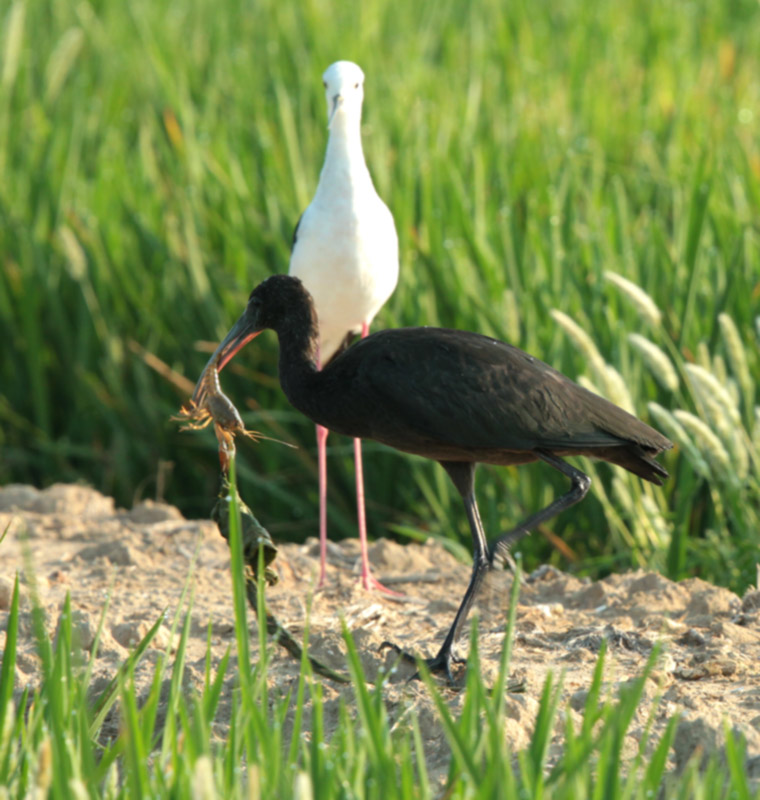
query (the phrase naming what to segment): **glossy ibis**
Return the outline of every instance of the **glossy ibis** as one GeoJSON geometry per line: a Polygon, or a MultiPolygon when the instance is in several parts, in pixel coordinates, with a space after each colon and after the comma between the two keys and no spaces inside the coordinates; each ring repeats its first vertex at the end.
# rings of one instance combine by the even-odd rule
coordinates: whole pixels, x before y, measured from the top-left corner
{"type": "MultiPolygon", "coordinates": [[[[323,367],[357,334],[366,337],[373,318],[395,289],[398,278],[398,241],[392,214],[376,192],[363,155],[360,127],[365,75],[357,65],[347,61],[339,61],[329,66],[323,76],[327,103],[329,135],[325,160],[314,198],[303,214],[296,228],[289,273],[301,279],[312,295],[318,313],[320,338],[317,365],[323,367]]],[[[361,551],[361,580],[364,588],[388,591],[372,576],[368,559],[361,448],[360,438],[354,440],[358,522],[361,551]]],[[[327,428],[317,423],[320,512],[320,587],[325,578],[327,518],[326,491],[327,484],[326,453],[327,428]]]]}
{"type": "Polygon", "coordinates": [[[264,329],[275,330],[280,343],[279,372],[281,386],[292,405],[314,421],[340,434],[378,441],[399,450],[434,459],[445,468],[463,499],[473,537],[474,563],[470,581],[452,625],[438,653],[428,663],[431,669],[445,671],[451,678],[452,647],[487,570],[496,561],[502,564],[508,548],[539,524],[582,499],[590,487],[590,477],[564,461],[564,456],[583,455],[606,460],[658,485],[668,474],[654,456],[673,445],[667,438],[622,409],[583,388],[543,362],[506,343],[472,332],[426,327],[386,330],[373,334],[337,355],[319,372],[317,318],[311,298],[300,280],[279,274],[262,282],[251,294],[246,309],[209,361],[221,369],[244,345],[264,329]],[[476,464],[517,465],[542,460],[570,478],[571,489],[488,546],[473,491],[476,464]]]}

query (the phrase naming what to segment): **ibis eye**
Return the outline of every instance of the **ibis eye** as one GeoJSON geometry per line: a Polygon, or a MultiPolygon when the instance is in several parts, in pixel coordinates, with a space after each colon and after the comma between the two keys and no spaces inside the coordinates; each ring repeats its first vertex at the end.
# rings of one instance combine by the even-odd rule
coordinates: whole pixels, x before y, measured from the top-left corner
{"type": "Polygon", "coordinates": [[[358,81],[353,88],[358,89],[360,84],[359,83],[358,81]]]}

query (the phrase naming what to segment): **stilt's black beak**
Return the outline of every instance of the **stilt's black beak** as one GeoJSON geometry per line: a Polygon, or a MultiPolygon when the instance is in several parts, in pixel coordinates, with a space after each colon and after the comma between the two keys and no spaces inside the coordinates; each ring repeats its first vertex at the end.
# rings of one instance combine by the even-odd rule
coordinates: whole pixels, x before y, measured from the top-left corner
{"type": "Polygon", "coordinates": [[[333,106],[330,112],[328,120],[327,128],[331,129],[332,124],[335,117],[340,106],[343,102],[343,98],[341,94],[337,94],[332,98],[333,102],[333,106]]]}

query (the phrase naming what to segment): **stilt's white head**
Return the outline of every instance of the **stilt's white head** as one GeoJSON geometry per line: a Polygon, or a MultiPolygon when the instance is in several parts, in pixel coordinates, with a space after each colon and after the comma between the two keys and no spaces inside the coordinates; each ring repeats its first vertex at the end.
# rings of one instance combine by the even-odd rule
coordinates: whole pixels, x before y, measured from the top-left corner
{"type": "Polygon", "coordinates": [[[338,61],[329,66],[323,74],[323,82],[326,94],[328,117],[328,128],[332,127],[334,121],[340,115],[345,115],[346,119],[354,117],[360,120],[363,97],[364,73],[358,65],[348,61],[338,61]]]}

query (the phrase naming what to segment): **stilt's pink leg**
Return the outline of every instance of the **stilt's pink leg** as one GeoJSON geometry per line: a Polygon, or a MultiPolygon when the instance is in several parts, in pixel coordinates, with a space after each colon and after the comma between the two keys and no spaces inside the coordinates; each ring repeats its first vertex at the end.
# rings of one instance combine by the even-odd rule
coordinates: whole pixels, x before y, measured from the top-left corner
{"type": "Polygon", "coordinates": [[[321,425],[316,425],[316,432],[318,455],[319,499],[320,508],[319,513],[320,559],[320,570],[317,588],[322,588],[325,582],[326,576],[327,519],[327,476],[326,453],[326,443],[329,431],[321,425]]]}
{"type": "MultiPolygon", "coordinates": [[[[326,443],[329,432],[326,427],[316,424],[316,433],[318,456],[319,509],[320,568],[317,589],[323,588],[326,578],[327,523],[327,478],[326,443]]],[[[318,348],[317,359],[317,369],[321,371],[321,355],[318,348]]]]}
{"type": "MultiPolygon", "coordinates": [[[[358,523],[361,555],[361,583],[366,590],[378,590],[396,596],[402,596],[402,593],[396,592],[384,586],[371,573],[368,552],[363,473],[361,439],[355,437],[354,445],[358,523]]],[[[365,322],[362,327],[362,339],[368,335],[368,326],[365,322]]]]}

